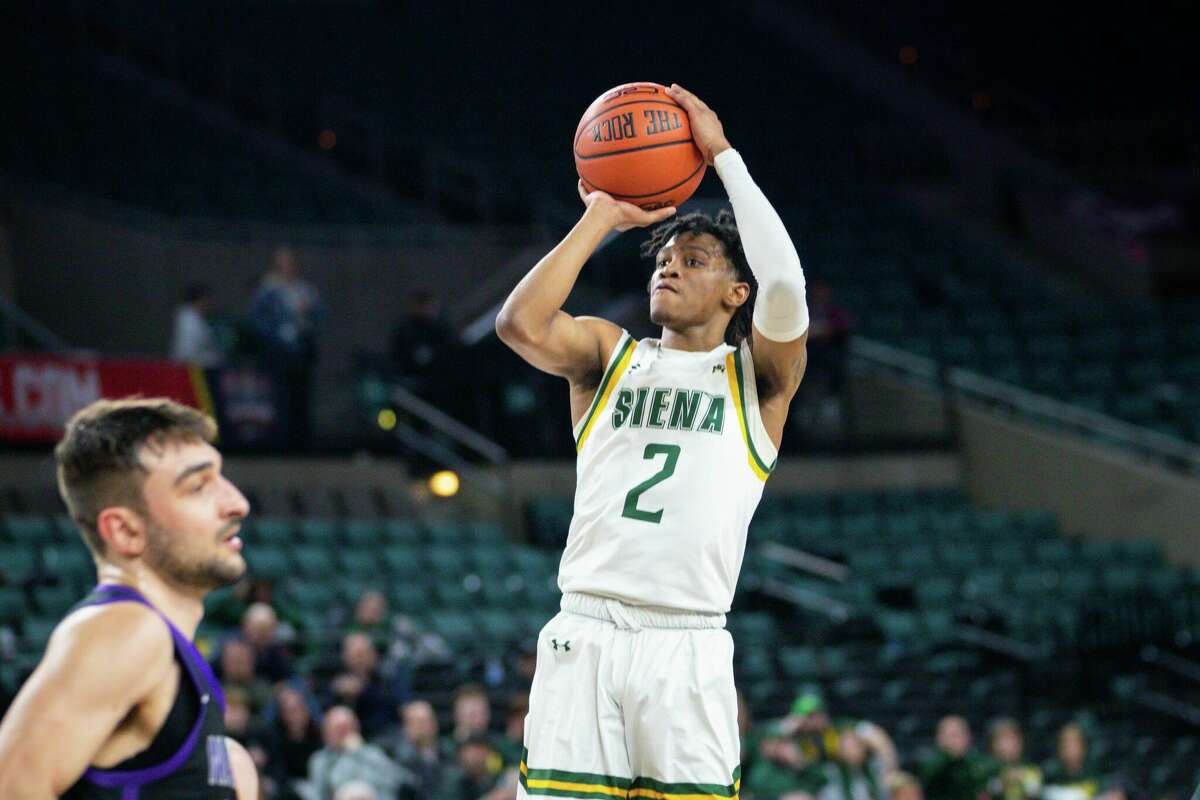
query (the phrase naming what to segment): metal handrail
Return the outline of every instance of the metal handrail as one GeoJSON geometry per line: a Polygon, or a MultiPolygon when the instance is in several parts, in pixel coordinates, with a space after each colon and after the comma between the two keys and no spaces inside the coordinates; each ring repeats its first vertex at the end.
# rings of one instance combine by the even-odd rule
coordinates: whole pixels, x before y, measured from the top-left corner
{"type": "Polygon", "coordinates": [[[494,465],[502,465],[507,463],[509,459],[508,453],[503,447],[447,414],[403,387],[393,386],[391,392],[391,399],[396,406],[420,418],[440,433],[450,438],[460,445],[481,456],[494,465]]]}
{"type": "Polygon", "coordinates": [[[61,338],[2,295],[0,295],[0,316],[6,316],[20,330],[44,350],[55,352],[62,352],[70,349],[69,345],[61,338]]]}
{"type": "Polygon", "coordinates": [[[1144,456],[1174,468],[1184,465],[1190,471],[1200,472],[1200,447],[1162,433],[1056,399],[958,367],[942,367],[936,360],[855,335],[849,342],[849,351],[854,356],[918,380],[951,397],[972,399],[1004,407],[1010,411],[1032,418],[1043,420],[1119,444],[1144,456]]]}

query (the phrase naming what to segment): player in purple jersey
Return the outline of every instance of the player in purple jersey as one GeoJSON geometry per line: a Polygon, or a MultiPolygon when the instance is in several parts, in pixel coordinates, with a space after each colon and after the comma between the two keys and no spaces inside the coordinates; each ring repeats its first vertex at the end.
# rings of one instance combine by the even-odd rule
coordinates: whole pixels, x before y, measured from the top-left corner
{"type": "Polygon", "coordinates": [[[216,430],[211,417],[163,398],[95,402],[73,416],[55,452],[60,492],[97,565],[98,585],[54,630],[43,658],[0,723],[0,797],[12,800],[31,798],[118,798],[122,800],[258,798],[255,766],[244,749],[224,734],[221,688],[192,642],[208,592],[236,581],[246,570],[237,533],[250,508],[243,494],[221,474],[222,458],[212,444],[216,430]]]}

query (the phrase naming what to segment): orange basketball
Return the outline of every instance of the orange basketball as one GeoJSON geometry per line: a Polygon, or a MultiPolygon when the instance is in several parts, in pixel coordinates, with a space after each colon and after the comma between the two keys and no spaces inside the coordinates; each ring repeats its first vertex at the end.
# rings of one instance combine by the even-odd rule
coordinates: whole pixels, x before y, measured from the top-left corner
{"type": "Polygon", "coordinates": [[[669,206],[679,206],[693,194],[704,176],[706,164],[692,137],[688,115],[667,93],[664,86],[654,83],[627,83],[605,92],[588,107],[577,128],[574,140],[574,154],[577,171],[587,191],[599,190],[648,210],[669,206]]]}

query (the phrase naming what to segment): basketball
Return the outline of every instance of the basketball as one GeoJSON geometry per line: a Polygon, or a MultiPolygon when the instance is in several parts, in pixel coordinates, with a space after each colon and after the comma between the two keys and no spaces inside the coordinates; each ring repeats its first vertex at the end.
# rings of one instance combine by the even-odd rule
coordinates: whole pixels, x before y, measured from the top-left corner
{"type": "Polygon", "coordinates": [[[655,83],[641,82],[620,85],[604,93],[589,106],[581,118],[574,137],[574,154],[577,171],[588,192],[599,190],[648,210],[681,205],[693,194],[704,176],[706,164],[692,137],[688,115],[666,92],[666,87],[655,83]]]}

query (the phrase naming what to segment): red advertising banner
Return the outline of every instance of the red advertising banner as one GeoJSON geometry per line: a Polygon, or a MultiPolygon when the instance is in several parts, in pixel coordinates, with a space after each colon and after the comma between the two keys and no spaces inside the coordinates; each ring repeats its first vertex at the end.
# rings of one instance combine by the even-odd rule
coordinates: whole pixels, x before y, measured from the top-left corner
{"type": "Polygon", "coordinates": [[[198,367],[170,360],[128,359],[38,354],[0,354],[0,440],[33,442],[42,441],[52,442],[60,438],[66,420],[79,409],[99,398],[118,398],[133,395],[149,397],[167,397],[212,413],[211,401],[203,373],[198,367]]]}

